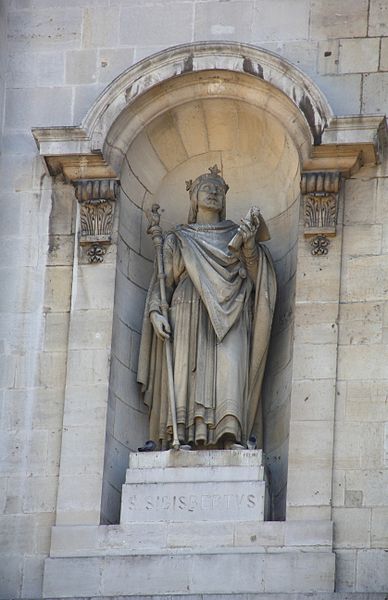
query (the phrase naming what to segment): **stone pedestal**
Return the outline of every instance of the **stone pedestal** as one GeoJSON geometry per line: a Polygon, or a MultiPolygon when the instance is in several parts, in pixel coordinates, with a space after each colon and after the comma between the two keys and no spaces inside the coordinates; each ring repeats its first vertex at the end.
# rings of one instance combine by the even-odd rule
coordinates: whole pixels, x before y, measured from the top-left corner
{"type": "Polygon", "coordinates": [[[148,600],[174,596],[192,598],[206,597],[210,594],[220,597],[253,594],[257,600],[268,600],[268,594],[292,594],[331,593],[334,589],[334,555],[332,551],[332,523],[328,521],[271,522],[265,519],[268,505],[262,451],[234,450],[230,451],[174,451],[131,454],[122,496],[121,520],[119,525],[81,526],[56,526],[52,531],[50,558],[46,560],[44,578],[44,598],[132,598],[148,600]]]}
{"type": "Polygon", "coordinates": [[[167,452],[137,453],[131,454],[122,495],[121,524],[130,524],[136,522],[191,522],[195,530],[195,522],[220,521],[263,521],[268,515],[269,505],[261,450],[198,451],[171,450],[167,452]]]}

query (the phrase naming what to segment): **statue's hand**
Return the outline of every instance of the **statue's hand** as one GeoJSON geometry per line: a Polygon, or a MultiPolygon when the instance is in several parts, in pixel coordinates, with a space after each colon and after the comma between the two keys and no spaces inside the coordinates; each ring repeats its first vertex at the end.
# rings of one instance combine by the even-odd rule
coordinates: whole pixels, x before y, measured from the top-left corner
{"type": "Polygon", "coordinates": [[[255,248],[255,236],[260,224],[259,219],[256,215],[252,212],[249,218],[242,219],[239,229],[242,239],[243,246],[249,249],[255,248]]]}
{"type": "Polygon", "coordinates": [[[170,338],[171,328],[169,323],[167,319],[161,314],[156,311],[152,311],[150,314],[150,319],[154,329],[155,333],[161,340],[165,340],[170,338]]]}

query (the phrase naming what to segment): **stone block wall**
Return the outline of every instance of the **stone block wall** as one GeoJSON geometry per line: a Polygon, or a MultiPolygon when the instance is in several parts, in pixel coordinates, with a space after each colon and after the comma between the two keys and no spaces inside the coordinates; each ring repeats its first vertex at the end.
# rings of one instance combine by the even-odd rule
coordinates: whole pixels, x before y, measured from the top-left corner
{"type": "MultiPolygon", "coordinates": [[[[0,113],[3,117],[0,161],[2,258],[0,279],[2,283],[0,324],[1,380],[0,403],[0,598],[40,598],[43,561],[49,550],[50,531],[55,515],[67,356],[68,321],[73,287],[72,266],[74,251],[74,201],[72,189],[57,180],[54,184],[44,170],[29,129],[33,126],[77,125],[106,84],[138,60],[174,44],[203,40],[232,40],[255,44],[280,54],[307,73],[323,89],[336,115],[386,113],[388,104],[388,4],[380,0],[157,0],[12,0],[0,3],[0,113]]],[[[388,480],[387,445],[388,344],[387,263],[388,170],[385,163],[377,168],[366,167],[346,183],[339,333],[340,338],[334,455],[333,511],[338,591],[387,591],[387,579],[388,480]]],[[[81,339],[78,350],[86,348],[81,339]]]]}
{"type": "Polygon", "coordinates": [[[339,332],[338,374],[334,450],[333,505],[334,537],[337,556],[338,589],[342,591],[386,591],[388,560],[386,550],[388,543],[388,495],[387,424],[388,416],[387,327],[387,291],[388,273],[386,244],[388,191],[386,166],[382,165],[376,169],[362,169],[357,175],[346,182],[345,192],[346,198],[344,219],[339,332]]]}

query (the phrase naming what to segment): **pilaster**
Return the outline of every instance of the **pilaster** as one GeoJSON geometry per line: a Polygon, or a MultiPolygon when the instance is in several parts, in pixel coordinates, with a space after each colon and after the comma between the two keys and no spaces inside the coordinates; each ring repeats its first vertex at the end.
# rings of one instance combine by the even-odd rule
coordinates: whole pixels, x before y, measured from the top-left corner
{"type": "Polygon", "coordinates": [[[101,495],[105,445],[111,340],[114,299],[116,264],[116,243],[118,215],[114,211],[119,182],[112,179],[88,180],[74,180],[75,194],[78,200],[77,225],[79,245],[75,245],[73,272],[64,413],[57,506],[57,524],[100,524],[101,495]]]}

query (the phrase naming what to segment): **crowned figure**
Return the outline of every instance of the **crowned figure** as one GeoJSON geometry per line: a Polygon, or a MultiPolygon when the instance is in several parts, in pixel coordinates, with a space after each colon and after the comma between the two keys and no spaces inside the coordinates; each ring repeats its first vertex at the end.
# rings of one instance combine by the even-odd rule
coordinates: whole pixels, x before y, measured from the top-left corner
{"type": "Polygon", "coordinates": [[[244,446],[250,436],[255,435],[262,448],[262,423],[261,390],[267,355],[276,296],[276,278],[269,250],[260,243],[269,239],[268,229],[259,211],[252,209],[239,226],[226,218],[226,194],[229,189],[216,165],[206,173],[186,183],[190,198],[190,207],[187,225],[179,225],[165,234],[163,246],[163,259],[168,310],[168,318],[162,315],[160,291],[156,269],[151,281],[145,307],[138,368],[138,380],[141,384],[150,419],[150,436],[163,449],[169,447],[172,433],[171,410],[169,405],[165,354],[163,350],[163,341],[170,338],[173,348],[173,368],[177,426],[179,442],[196,448],[231,448],[240,444],[244,446]]]}

